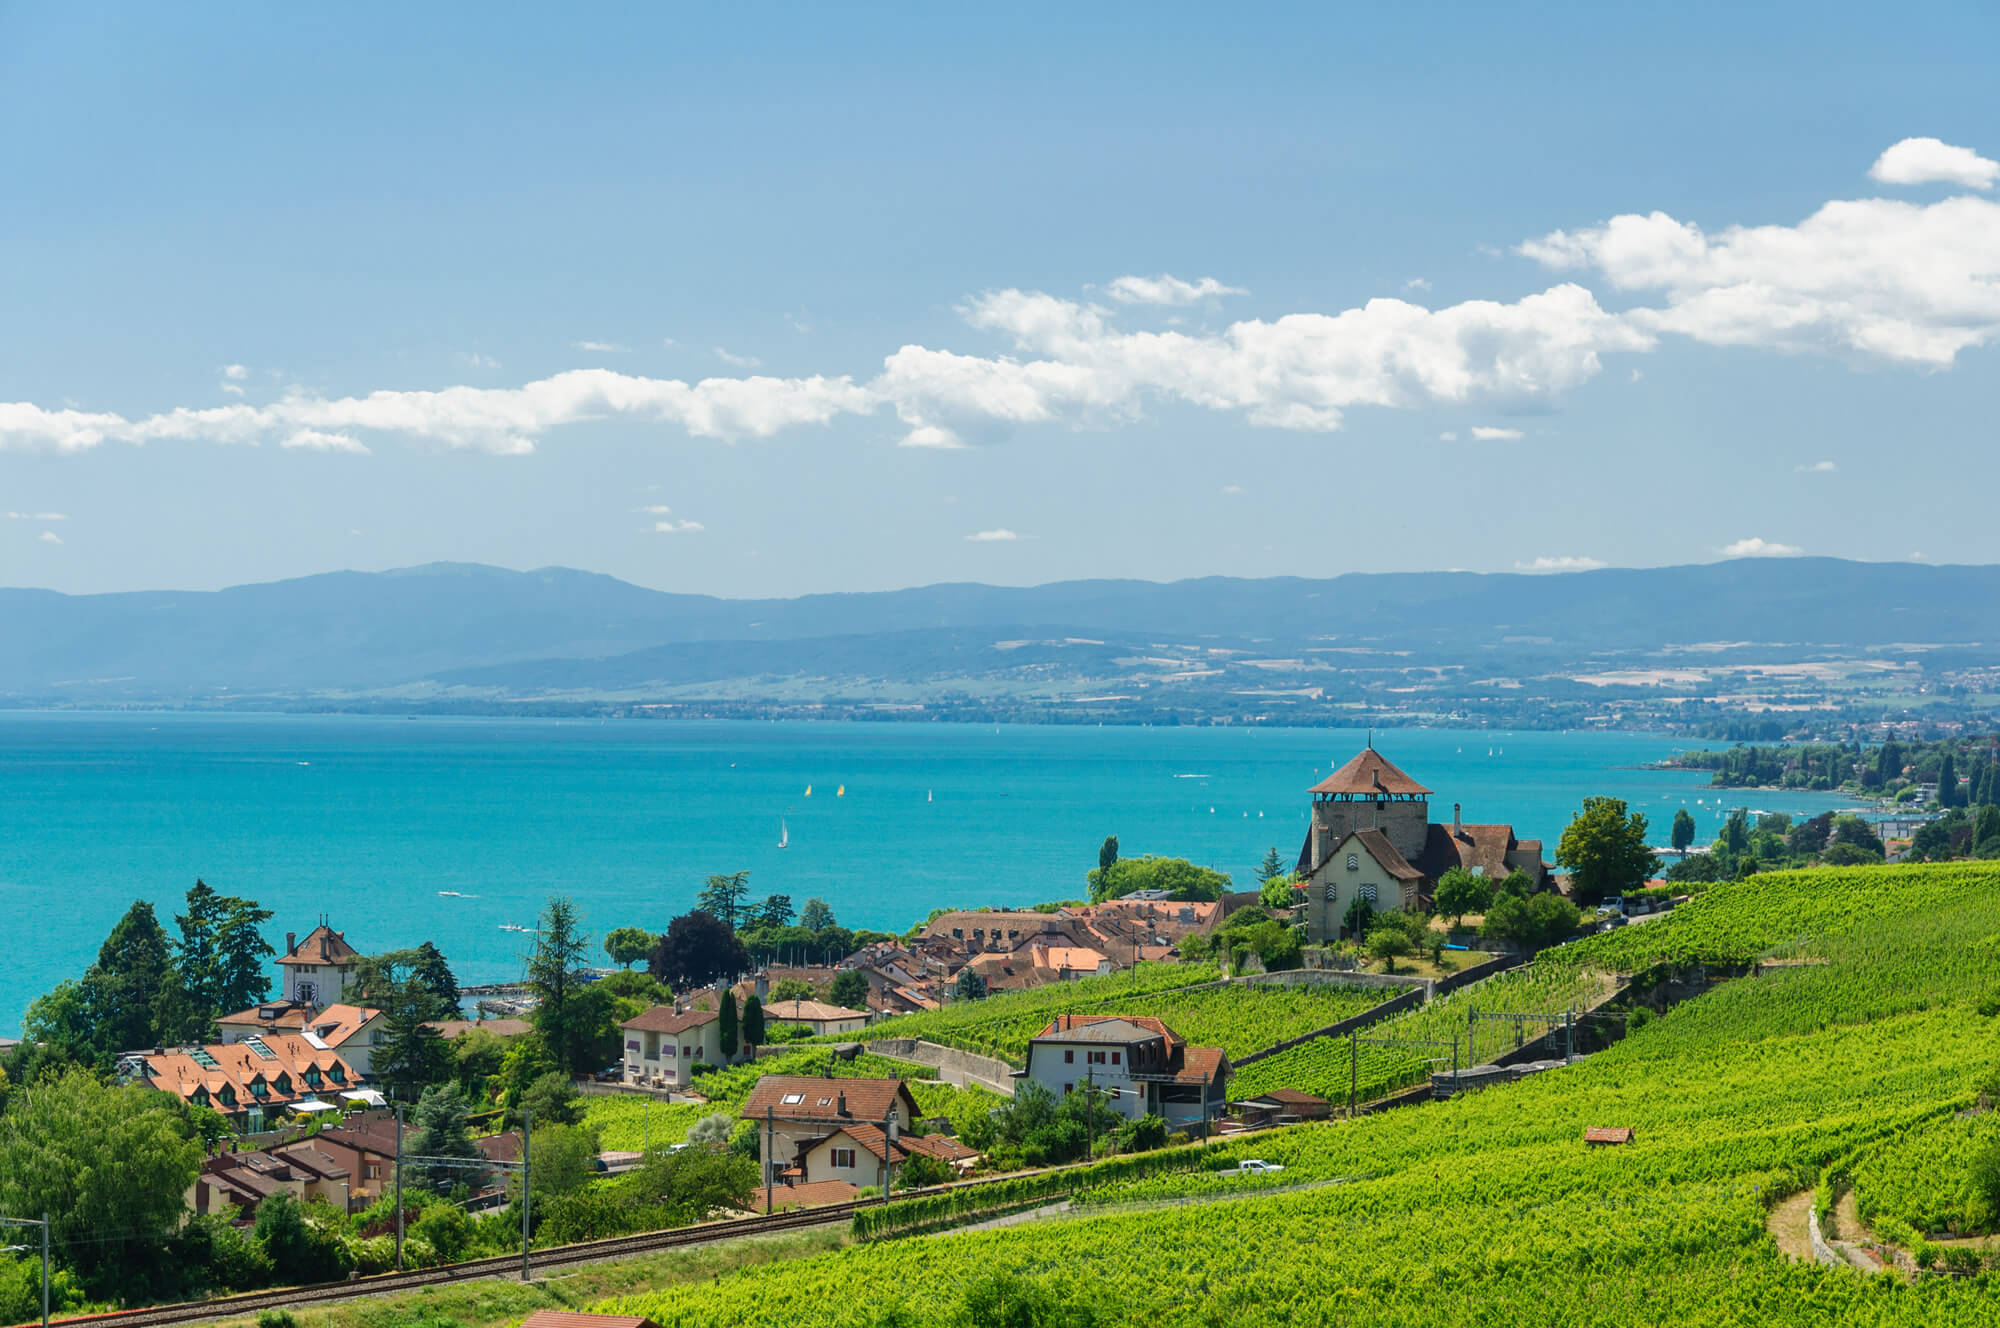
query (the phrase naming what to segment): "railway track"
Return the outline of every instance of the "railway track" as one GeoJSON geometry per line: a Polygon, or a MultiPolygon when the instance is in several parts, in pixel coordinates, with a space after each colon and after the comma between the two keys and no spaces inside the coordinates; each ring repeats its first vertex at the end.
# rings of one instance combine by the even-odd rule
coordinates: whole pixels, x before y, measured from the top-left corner
{"type": "MultiPolygon", "coordinates": [[[[109,1325],[119,1328],[154,1328],[161,1325],[186,1325],[251,1315],[265,1309],[292,1309],[487,1278],[520,1276],[521,1260],[518,1253],[399,1273],[386,1273],[339,1282],[50,1320],[52,1324],[109,1325]]],[[[538,1274],[563,1267],[684,1247],[851,1221],[860,1203],[850,1202],[794,1212],[752,1217],[550,1248],[531,1254],[531,1272],[538,1274]]]]}

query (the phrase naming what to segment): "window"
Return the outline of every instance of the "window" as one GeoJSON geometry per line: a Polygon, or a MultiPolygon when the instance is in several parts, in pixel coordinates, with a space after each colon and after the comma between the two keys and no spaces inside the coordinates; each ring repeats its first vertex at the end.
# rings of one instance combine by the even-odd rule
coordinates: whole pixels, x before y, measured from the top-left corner
{"type": "Polygon", "coordinates": [[[781,1101],[781,1105],[797,1105],[803,1102],[804,1095],[801,1093],[789,1093],[782,1096],[781,1101]]]}
{"type": "Polygon", "coordinates": [[[379,1179],[381,1172],[380,1164],[369,1163],[364,1165],[364,1179],[379,1179]]]}
{"type": "Polygon", "coordinates": [[[1107,1063],[1107,1053],[1103,1051],[1091,1051],[1087,1053],[1087,1063],[1093,1065],[1103,1064],[1107,1063]]]}
{"type": "Polygon", "coordinates": [[[1371,904],[1377,902],[1377,887],[1372,884],[1363,884],[1359,890],[1359,897],[1371,904]]]}
{"type": "Polygon", "coordinates": [[[831,1165],[836,1169],[854,1169],[856,1165],[856,1150],[849,1148],[836,1148],[831,1150],[831,1165]]]}
{"type": "Polygon", "coordinates": [[[661,1050],[665,1057],[670,1058],[677,1058],[678,1054],[678,1049],[676,1045],[669,1043],[662,1046],[661,1050]]]}
{"type": "Polygon", "coordinates": [[[1065,1083],[1063,1086],[1063,1093],[1065,1096],[1070,1095],[1073,1091],[1074,1087],[1073,1083],[1065,1083]]]}
{"type": "Polygon", "coordinates": [[[1110,1054],[1110,1063],[1115,1066],[1121,1064],[1121,1060],[1122,1052],[1114,1050],[1110,1054]]]}
{"type": "Polygon", "coordinates": [[[1333,883],[1329,882],[1324,889],[1324,898],[1326,902],[1331,903],[1336,902],[1337,898],[1337,886],[1333,883]]]}
{"type": "Polygon", "coordinates": [[[1484,878],[1487,869],[1482,865],[1475,865],[1469,869],[1471,875],[1477,878],[1484,878]]]}
{"type": "Polygon", "coordinates": [[[346,1078],[344,1070],[340,1065],[337,1064],[329,1068],[329,1074],[332,1080],[336,1083],[344,1083],[346,1078]]]}
{"type": "Polygon", "coordinates": [[[1349,853],[1346,859],[1346,869],[1350,871],[1359,871],[1358,855],[1353,853],[1349,853]]]}
{"type": "Polygon", "coordinates": [[[834,1099],[830,1097],[822,1097],[817,1100],[817,1106],[822,1107],[827,1107],[833,1105],[834,1099]]]}
{"type": "Polygon", "coordinates": [[[1066,1048],[1064,1052],[1065,1063],[1074,1063],[1074,1048],[1066,1048]]]}

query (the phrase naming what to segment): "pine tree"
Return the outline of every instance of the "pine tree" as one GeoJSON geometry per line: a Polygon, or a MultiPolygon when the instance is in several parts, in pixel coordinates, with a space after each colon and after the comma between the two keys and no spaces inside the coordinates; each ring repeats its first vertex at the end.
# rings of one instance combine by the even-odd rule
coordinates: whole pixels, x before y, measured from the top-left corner
{"type": "Polygon", "coordinates": [[[725,1058],[733,1058],[737,1053],[739,1038],[739,1026],[737,1002],[732,990],[724,986],[720,992],[718,1031],[720,1050],[725,1058]]]}
{"type": "Polygon", "coordinates": [[[1275,846],[1271,846],[1260,862],[1256,875],[1260,885],[1288,874],[1285,866],[1275,846]]]}
{"type": "Polygon", "coordinates": [[[705,886],[697,897],[696,908],[723,922],[733,929],[745,920],[750,871],[746,870],[734,873],[712,875],[706,878],[705,886]]]}
{"type": "Polygon", "coordinates": [[[461,1013],[461,995],[454,976],[445,958],[431,941],[426,940],[418,947],[411,975],[433,998],[436,1018],[456,1019],[461,1013]]]}
{"type": "Polygon", "coordinates": [[[438,1031],[427,1024],[433,1013],[431,993],[411,978],[393,988],[384,1003],[385,1044],[373,1059],[373,1072],[395,1099],[409,1101],[428,1088],[450,1078],[453,1067],[451,1053],[438,1031]]]}
{"type": "Polygon", "coordinates": [[[117,923],[100,950],[98,962],[87,971],[82,983],[93,1014],[96,1039],[102,1051],[116,1052],[145,1049],[177,1040],[187,1018],[187,1000],[172,960],[170,943],[149,902],[137,901],[117,923]]]}
{"type": "Polygon", "coordinates": [[[816,897],[807,898],[800,916],[800,925],[808,931],[819,932],[835,925],[835,916],[833,910],[824,899],[816,897]]]}
{"type": "MultiPolygon", "coordinates": [[[[415,1128],[405,1140],[405,1154],[418,1157],[476,1160],[482,1157],[468,1123],[469,1108],[455,1084],[434,1085],[424,1090],[411,1119],[415,1128]]],[[[478,1168],[431,1162],[410,1162],[405,1165],[405,1182],[440,1195],[463,1185],[472,1189],[480,1174],[478,1168]]]]}
{"type": "Polygon", "coordinates": [[[528,966],[528,987],[537,1000],[532,1019],[556,1065],[572,1077],[590,1068],[586,1063],[590,1043],[597,1035],[598,1002],[585,999],[583,971],[590,941],[573,902],[563,897],[552,897],[541,916],[536,945],[528,966]]]}

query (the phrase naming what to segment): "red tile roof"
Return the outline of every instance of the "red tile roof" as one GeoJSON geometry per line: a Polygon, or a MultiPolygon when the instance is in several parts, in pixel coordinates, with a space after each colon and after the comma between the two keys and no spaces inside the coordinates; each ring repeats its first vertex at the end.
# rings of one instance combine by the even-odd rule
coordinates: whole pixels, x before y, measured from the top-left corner
{"type": "Polygon", "coordinates": [[[1309,791],[1314,794],[1345,794],[1366,796],[1374,794],[1427,796],[1432,792],[1414,780],[1369,746],[1336,771],[1309,791]]]}
{"type": "Polygon", "coordinates": [[[763,1212],[767,1202],[773,1212],[794,1208],[818,1207],[852,1201],[859,1193],[858,1188],[849,1182],[838,1180],[828,1180],[753,1191],[750,1207],[759,1212],[763,1212]]]}
{"type": "Polygon", "coordinates": [[[544,1309],[531,1314],[523,1321],[522,1328],[658,1328],[654,1321],[642,1316],[602,1314],[544,1309]]]}
{"type": "Polygon", "coordinates": [[[1173,1076],[1176,1083],[1210,1083],[1228,1077],[1230,1071],[1226,1054],[1222,1048],[1189,1046],[1185,1049],[1181,1066],[1173,1076]]]}
{"type": "MultiPolygon", "coordinates": [[[[1359,840],[1373,858],[1388,874],[1402,881],[1422,879],[1425,873],[1411,864],[1385,835],[1377,829],[1370,828],[1352,832],[1350,837],[1359,840]]],[[[1339,853],[1339,845],[1335,845],[1335,853],[1339,853]]]]}
{"type": "Polygon", "coordinates": [[[321,924],[276,961],[280,964],[343,964],[359,958],[359,952],[344,940],[344,934],[333,930],[325,924],[321,924]]]}
{"type": "Polygon", "coordinates": [[[1091,1025],[1112,1022],[1123,1022],[1165,1037],[1168,1054],[1170,1059],[1177,1048],[1183,1045],[1182,1039],[1158,1018],[1147,1016],[1060,1014],[1036,1036],[1037,1039],[1058,1037],[1062,1033],[1085,1029],[1091,1025]]]}
{"type": "Polygon", "coordinates": [[[1635,1138],[1635,1130],[1630,1127],[1588,1127],[1584,1133],[1584,1139],[1587,1144],[1625,1144],[1633,1142],[1635,1138]]]}
{"type": "Polygon", "coordinates": [[[678,1013],[670,1006],[658,1005],[621,1024],[623,1029],[664,1033],[678,1033],[716,1021],[719,1017],[719,1011],[696,1009],[678,1013]]]}
{"type": "MultiPolygon", "coordinates": [[[[924,1153],[950,1164],[975,1159],[980,1154],[950,1137],[941,1135],[919,1136],[900,1134],[897,1143],[897,1159],[899,1164],[913,1153],[924,1153]]],[[[880,1127],[872,1124],[856,1122],[846,1124],[815,1143],[843,1135],[851,1139],[878,1162],[882,1159],[887,1137],[880,1127]]]]}
{"type": "Polygon", "coordinates": [[[891,1107],[899,1109],[903,1123],[914,1120],[921,1112],[904,1081],[892,1078],[837,1078],[767,1075],[760,1079],[742,1109],[742,1119],[772,1119],[788,1121],[821,1121],[831,1123],[884,1121],[891,1107]],[[783,1099],[794,1094],[800,1100],[788,1103],[783,1099]]]}

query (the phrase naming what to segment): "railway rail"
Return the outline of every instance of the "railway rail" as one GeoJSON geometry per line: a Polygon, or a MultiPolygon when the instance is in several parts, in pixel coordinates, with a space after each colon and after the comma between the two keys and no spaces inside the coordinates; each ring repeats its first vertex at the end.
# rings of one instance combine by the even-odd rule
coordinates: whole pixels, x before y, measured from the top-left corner
{"type": "MultiPolygon", "coordinates": [[[[146,1328],[203,1323],[255,1314],[263,1309],[290,1309],[488,1278],[520,1276],[521,1258],[518,1253],[461,1262],[428,1269],[386,1273],[311,1286],[249,1293],[200,1301],[152,1306],[51,1320],[51,1324],[110,1325],[119,1328],[146,1328]]],[[[553,1247],[532,1253],[531,1271],[539,1273],[568,1266],[720,1241],[849,1222],[861,1204],[852,1201],[818,1208],[699,1224],[694,1226],[553,1247]]]]}

